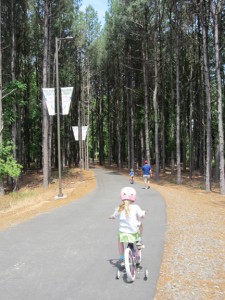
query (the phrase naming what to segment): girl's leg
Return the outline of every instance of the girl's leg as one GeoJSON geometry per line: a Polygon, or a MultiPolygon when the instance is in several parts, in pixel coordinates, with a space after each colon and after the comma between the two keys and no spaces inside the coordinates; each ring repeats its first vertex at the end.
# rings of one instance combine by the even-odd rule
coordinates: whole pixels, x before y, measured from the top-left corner
{"type": "Polygon", "coordinates": [[[142,242],[142,236],[143,228],[143,224],[141,223],[139,228],[140,232],[140,234],[138,242],[136,242],[137,249],[138,249],[137,253],[138,257],[138,264],[140,264],[142,255],[141,256],[141,251],[144,246],[142,242]]]}
{"type": "Polygon", "coordinates": [[[142,236],[143,230],[143,224],[141,223],[139,228],[140,232],[140,236],[142,236]]]}
{"type": "Polygon", "coordinates": [[[144,246],[142,240],[143,226],[142,222],[141,224],[140,222],[139,231],[139,237],[136,243],[136,244],[138,248],[139,251],[141,249],[144,248],[144,246]]]}
{"type": "Polygon", "coordinates": [[[138,250],[138,252],[137,263],[140,264],[141,262],[142,255],[141,250],[138,250]]]}
{"type": "Polygon", "coordinates": [[[121,241],[120,243],[120,239],[118,239],[118,247],[120,259],[121,258],[125,257],[124,256],[124,245],[121,241]]]}

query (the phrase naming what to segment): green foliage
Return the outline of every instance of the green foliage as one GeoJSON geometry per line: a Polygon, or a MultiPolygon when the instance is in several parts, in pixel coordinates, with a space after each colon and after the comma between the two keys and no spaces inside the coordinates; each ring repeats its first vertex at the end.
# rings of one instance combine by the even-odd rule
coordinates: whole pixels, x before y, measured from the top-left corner
{"type": "Polygon", "coordinates": [[[14,81],[7,84],[6,84],[3,95],[3,104],[4,118],[4,122],[5,126],[13,124],[15,122],[16,118],[14,107],[15,103],[16,103],[21,107],[25,105],[26,103],[23,98],[21,94],[21,92],[25,91],[26,89],[26,84],[23,83],[19,81],[14,81]]]}
{"type": "Polygon", "coordinates": [[[17,178],[21,173],[22,166],[16,162],[16,161],[13,157],[13,146],[11,142],[8,142],[6,145],[0,144],[0,180],[1,180],[7,176],[9,176],[13,178],[17,178]]]}
{"type": "MultiPolygon", "coordinates": [[[[11,82],[10,82],[7,84],[6,84],[4,92],[5,92],[5,94],[11,93],[12,91],[14,92],[21,91],[25,91],[26,89],[26,84],[25,84],[21,82],[16,80],[11,82]]],[[[4,95],[3,96],[4,98],[4,95]]]]}

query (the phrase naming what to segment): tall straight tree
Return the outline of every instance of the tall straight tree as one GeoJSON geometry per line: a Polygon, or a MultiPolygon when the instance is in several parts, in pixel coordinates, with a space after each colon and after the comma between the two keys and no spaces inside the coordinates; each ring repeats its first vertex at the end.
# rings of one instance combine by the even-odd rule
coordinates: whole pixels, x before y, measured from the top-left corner
{"type": "Polygon", "coordinates": [[[131,80],[130,68],[131,62],[131,56],[130,52],[131,46],[128,39],[126,41],[126,46],[125,51],[126,51],[125,55],[126,63],[126,68],[129,69],[126,75],[126,103],[127,123],[127,141],[128,155],[127,153],[128,161],[128,169],[132,168],[130,167],[134,168],[134,164],[132,158],[132,154],[133,146],[131,149],[131,140],[132,142],[131,135],[131,123],[133,119],[133,110],[132,103],[131,80]]]}
{"type": "Polygon", "coordinates": [[[211,96],[209,67],[208,48],[208,25],[209,11],[207,5],[207,1],[203,0],[201,0],[201,12],[200,10],[202,24],[203,46],[203,50],[204,72],[205,89],[206,101],[206,120],[207,124],[206,129],[207,133],[206,152],[206,179],[205,183],[206,187],[206,191],[211,191],[211,168],[212,160],[211,162],[212,157],[211,148],[212,143],[211,130],[211,96]]]}
{"type": "MultiPolygon", "coordinates": [[[[2,37],[1,39],[2,33],[1,27],[2,21],[2,1],[0,0],[0,145],[3,141],[3,123],[2,106],[2,37]]],[[[0,181],[0,195],[3,195],[4,193],[3,183],[1,179],[0,181]]]]}
{"type": "Polygon", "coordinates": [[[155,142],[155,159],[156,169],[155,167],[156,180],[159,180],[159,174],[160,170],[159,165],[159,136],[158,131],[159,133],[158,113],[158,87],[159,83],[158,58],[158,46],[159,26],[158,18],[160,14],[158,10],[159,6],[159,4],[157,0],[155,2],[155,11],[156,11],[155,16],[155,20],[154,41],[154,83],[153,100],[154,112],[155,142]]]}
{"type": "Polygon", "coordinates": [[[177,170],[177,183],[180,184],[181,182],[181,161],[180,132],[180,60],[179,62],[180,56],[180,36],[179,32],[180,28],[180,19],[178,15],[179,14],[178,9],[178,5],[176,2],[175,11],[175,17],[176,27],[175,25],[176,31],[176,150],[177,170]]]}
{"type": "Polygon", "coordinates": [[[148,47],[148,9],[146,5],[146,8],[144,12],[143,20],[144,20],[143,26],[142,47],[142,60],[143,74],[144,94],[144,120],[145,126],[144,130],[145,134],[145,150],[146,156],[145,158],[149,161],[151,160],[150,153],[149,132],[149,71],[148,64],[149,66],[148,47]]]}
{"type": "Polygon", "coordinates": [[[216,4],[216,2],[212,2],[212,10],[215,22],[215,42],[216,60],[216,64],[217,86],[218,108],[218,123],[219,145],[219,155],[220,177],[220,192],[223,196],[225,193],[224,170],[224,140],[223,119],[222,98],[222,90],[221,69],[221,43],[220,45],[221,36],[219,28],[221,27],[221,19],[222,5],[222,1],[218,0],[216,4]]]}
{"type": "Polygon", "coordinates": [[[119,170],[122,166],[121,155],[121,109],[122,105],[121,100],[121,94],[120,71],[119,53],[119,49],[117,47],[117,52],[115,58],[115,96],[116,106],[118,110],[116,116],[116,124],[117,142],[117,150],[118,148],[117,157],[117,163],[119,170]]]}
{"type": "MultiPolygon", "coordinates": [[[[2,33],[2,28],[1,23],[2,25],[2,1],[0,1],[0,143],[4,142],[3,141],[3,123],[2,106],[2,37],[1,39],[2,33]]],[[[0,194],[2,193],[2,189],[0,185],[0,194]]],[[[1,186],[1,182],[0,184],[1,186]]]]}
{"type": "MultiPolygon", "coordinates": [[[[15,27],[15,19],[16,21],[15,14],[15,4],[14,0],[11,0],[11,21],[10,19],[11,27],[11,73],[12,81],[14,81],[16,80],[15,67],[15,61],[16,45],[15,36],[16,38],[15,27]]],[[[16,126],[16,117],[15,118],[15,122],[13,122],[12,127],[12,140],[14,145],[16,145],[16,139],[17,135],[16,126]]],[[[17,115],[16,102],[16,98],[14,101],[13,109],[14,107],[14,116],[18,116],[17,115]]],[[[14,153],[14,158],[17,159],[16,154],[16,149],[15,146],[13,151],[14,153]]]]}
{"type": "MultiPolygon", "coordinates": [[[[46,102],[44,98],[44,96],[42,96],[42,142],[43,164],[43,185],[44,187],[48,187],[50,178],[49,169],[49,117],[46,102]]],[[[48,63],[48,56],[49,34],[49,18],[50,0],[45,0],[44,3],[44,28],[43,26],[44,34],[44,38],[43,59],[43,68],[42,83],[42,87],[44,88],[48,87],[48,76],[47,72],[48,68],[47,69],[48,63]]]]}
{"type": "MultiPolygon", "coordinates": [[[[91,100],[92,96],[91,81],[92,75],[94,71],[94,66],[92,72],[92,60],[94,49],[94,43],[98,36],[100,31],[100,24],[98,20],[97,12],[93,8],[90,4],[86,9],[85,16],[85,23],[86,35],[84,48],[86,55],[85,54],[84,71],[85,75],[83,75],[85,81],[84,94],[87,102],[83,104],[86,106],[86,116],[84,116],[84,120],[85,124],[89,126],[89,117],[91,100]]],[[[101,160],[102,164],[104,159],[104,149],[103,126],[103,121],[101,118],[101,123],[99,123],[100,130],[99,131],[102,149],[100,152],[101,160]]],[[[86,149],[85,168],[87,169],[89,168],[88,157],[88,134],[87,132],[86,145],[86,149]]],[[[102,102],[102,95],[99,100],[102,102]]],[[[102,103],[99,104],[102,110],[102,103]]],[[[82,100],[85,101],[85,99],[82,100]]]]}
{"type": "Polygon", "coordinates": [[[132,62],[131,45],[131,40],[127,37],[125,50],[126,68],[125,74],[126,78],[126,103],[127,125],[127,141],[128,155],[127,153],[128,161],[128,169],[133,168],[134,168],[135,161],[134,150],[134,129],[135,119],[134,112],[134,108],[133,81],[134,83],[133,74],[132,62]]]}

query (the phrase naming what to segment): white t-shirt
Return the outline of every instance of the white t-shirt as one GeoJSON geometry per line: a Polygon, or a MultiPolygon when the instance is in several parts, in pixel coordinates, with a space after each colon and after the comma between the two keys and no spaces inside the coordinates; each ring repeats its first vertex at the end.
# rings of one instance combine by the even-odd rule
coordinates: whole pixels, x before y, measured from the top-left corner
{"type": "Polygon", "coordinates": [[[138,232],[139,231],[140,221],[141,217],[145,216],[145,211],[141,210],[141,209],[138,205],[134,204],[130,204],[129,209],[130,209],[129,214],[129,216],[126,216],[125,210],[119,213],[118,210],[118,208],[116,209],[113,215],[115,218],[115,219],[119,220],[120,224],[119,231],[125,233],[129,233],[134,234],[138,232]]]}

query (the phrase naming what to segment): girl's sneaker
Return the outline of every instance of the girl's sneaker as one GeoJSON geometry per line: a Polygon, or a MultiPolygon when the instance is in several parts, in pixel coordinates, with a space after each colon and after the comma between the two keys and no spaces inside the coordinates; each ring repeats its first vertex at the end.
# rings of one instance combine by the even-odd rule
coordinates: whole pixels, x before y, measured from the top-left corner
{"type": "Polygon", "coordinates": [[[124,261],[124,257],[122,254],[119,259],[119,264],[120,268],[123,268],[125,265],[124,261]]]}
{"type": "Polygon", "coordinates": [[[119,264],[120,268],[124,268],[125,266],[124,260],[119,260],[119,264]]]}

